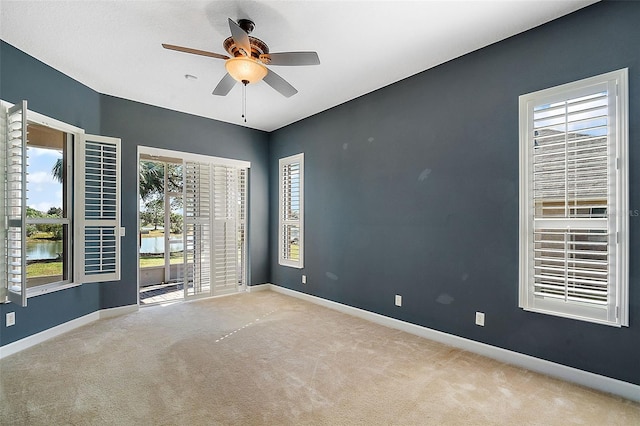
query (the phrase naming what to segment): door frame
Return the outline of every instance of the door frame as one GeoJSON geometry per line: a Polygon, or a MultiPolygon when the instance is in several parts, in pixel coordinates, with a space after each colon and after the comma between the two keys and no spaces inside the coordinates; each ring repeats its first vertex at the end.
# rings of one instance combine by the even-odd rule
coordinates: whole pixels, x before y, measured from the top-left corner
{"type": "MultiPolygon", "coordinates": [[[[137,303],[140,307],[140,231],[140,208],[139,204],[140,196],[140,165],[141,157],[146,155],[157,158],[157,161],[164,162],[163,158],[168,159],[181,159],[183,164],[188,161],[207,163],[214,165],[228,166],[247,169],[246,179],[247,179],[245,190],[246,197],[245,202],[246,215],[245,222],[245,245],[246,259],[244,267],[245,281],[243,285],[245,291],[247,289],[250,277],[249,258],[250,249],[248,244],[249,238],[249,184],[249,180],[251,163],[249,161],[239,160],[180,151],[138,145],[137,149],[136,164],[137,173],[136,174],[136,201],[137,205],[136,212],[136,226],[138,238],[138,244],[136,252],[136,263],[137,303]]],[[[211,286],[210,294],[187,296],[187,286],[184,284],[184,296],[183,300],[190,300],[216,296],[213,292],[213,282],[211,286]]]]}

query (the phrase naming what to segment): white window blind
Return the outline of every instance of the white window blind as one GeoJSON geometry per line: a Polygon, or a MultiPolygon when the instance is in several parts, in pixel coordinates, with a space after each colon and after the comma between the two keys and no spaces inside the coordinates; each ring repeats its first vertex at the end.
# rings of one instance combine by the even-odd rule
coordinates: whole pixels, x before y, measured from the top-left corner
{"type": "Polygon", "coordinates": [[[304,189],[304,155],[302,153],[279,160],[279,264],[303,269],[304,249],[304,199],[303,195],[304,189]]]}
{"type": "Polygon", "coordinates": [[[627,231],[626,136],[626,69],[526,95],[520,96],[521,156],[521,255],[520,304],[524,309],[613,325],[628,325],[627,304],[626,238],[627,231]]]}

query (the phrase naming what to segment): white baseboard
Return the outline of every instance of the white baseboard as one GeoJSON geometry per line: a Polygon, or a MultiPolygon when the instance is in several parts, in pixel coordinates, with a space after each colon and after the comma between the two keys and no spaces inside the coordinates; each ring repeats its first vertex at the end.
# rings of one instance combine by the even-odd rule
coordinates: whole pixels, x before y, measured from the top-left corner
{"type": "Polygon", "coordinates": [[[139,305],[128,305],[124,306],[96,311],[78,318],[69,321],[32,335],[0,347],[0,359],[4,358],[48,340],[75,329],[91,323],[98,320],[117,316],[137,311],[139,305]]]}
{"type": "Polygon", "coordinates": [[[257,285],[247,286],[247,292],[252,292],[269,290],[272,289],[272,284],[261,284],[257,285]]]}
{"type": "Polygon", "coordinates": [[[128,305],[112,308],[104,309],[99,311],[99,318],[102,319],[110,318],[135,312],[139,310],[139,305],[134,304],[132,305],[128,305]]]}
{"type": "Polygon", "coordinates": [[[481,355],[506,363],[601,391],[617,395],[631,400],[640,402],[640,386],[623,381],[604,376],[508,350],[424,327],[332,301],[272,284],[262,284],[260,290],[267,289],[304,300],[385,326],[403,331],[451,346],[481,355]]]}

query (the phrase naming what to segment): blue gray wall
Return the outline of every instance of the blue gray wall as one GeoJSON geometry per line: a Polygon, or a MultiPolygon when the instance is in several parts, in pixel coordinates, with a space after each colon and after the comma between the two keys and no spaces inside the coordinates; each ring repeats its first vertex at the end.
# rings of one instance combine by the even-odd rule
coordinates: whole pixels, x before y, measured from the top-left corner
{"type": "MultiPolygon", "coordinates": [[[[123,182],[134,181],[137,144],[252,161],[251,226],[252,283],[270,282],[410,322],[640,385],[640,367],[636,354],[640,338],[639,217],[631,216],[630,311],[631,327],[620,329],[526,312],[517,308],[518,260],[518,95],[624,67],[630,68],[630,209],[640,209],[640,195],[633,183],[637,181],[640,156],[638,146],[640,87],[640,2],[606,2],[595,5],[525,33],[496,44],[267,135],[263,133],[99,94],[0,41],[0,98],[13,102],[28,98],[31,109],[89,131],[123,138],[123,182]],[[302,270],[280,267],[277,261],[277,202],[277,173],[277,159],[300,152],[305,152],[306,182],[306,268],[302,270]],[[485,328],[474,326],[474,311],[487,312],[485,328]],[[393,306],[394,294],[403,294],[403,307],[393,306]],[[299,284],[302,272],[309,277],[306,286],[299,284]]],[[[87,285],[30,299],[28,309],[0,304],[0,346],[100,309],[135,303],[135,233],[129,232],[123,243],[122,282],[87,285]],[[4,312],[16,311],[18,321],[15,327],[4,328],[4,312]]],[[[125,184],[123,195],[123,226],[135,230],[135,187],[125,184]]]]}
{"type": "MultiPolygon", "coordinates": [[[[16,49],[10,45],[0,41],[0,99],[15,103],[27,99],[29,109],[78,127],[85,129],[88,133],[100,133],[100,94],[16,49]]],[[[74,288],[28,299],[28,308],[22,308],[12,304],[0,305],[0,345],[6,344],[98,310],[100,306],[100,285],[85,285],[74,288]],[[5,312],[16,312],[16,326],[5,327],[5,312]]]]}
{"type": "Polygon", "coordinates": [[[134,230],[123,240],[122,263],[122,282],[103,283],[101,287],[101,308],[106,308],[137,303],[136,263],[137,243],[136,228],[137,198],[136,187],[125,182],[137,182],[137,149],[139,145],[242,160],[251,161],[250,178],[249,219],[250,285],[268,282],[269,275],[268,250],[268,133],[199,117],[109,96],[102,96],[101,101],[101,126],[102,134],[121,138],[122,142],[122,195],[123,200],[122,223],[128,230],[134,230]]]}
{"type": "Polygon", "coordinates": [[[640,364],[637,352],[640,335],[640,217],[630,217],[630,328],[617,328],[523,311],[518,308],[518,226],[519,210],[518,95],[626,67],[630,70],[630,208],[640,209],[639,175],[640,151],[638,144],[640,125],[640,2],[609,2],[597,4],[527,32],[472,53],[272,133],[270,145],[270,200],[278,200],[277,159],[304,151],[305,157],[305,268],[301,270],[277,265],[277,203],[271,202],[271,283],[456,335],[640,385],[640,364]],[[475,311],[486,312],[486,327],[475,326],[475,311]],[[394,294],[403,295],[403,307],[394,307],[394,294]],[[301,274],[307,274],[307,285],[301,285],[301,274]]]}
{"type": "Polygon", "coordinates": [[[118,137],[122,138],[122,225],[127,228],[127,235],[122,240],[122,258],[121,281],[83,285],[78,287],[30,298],[25,309],[14,304],[0,305],[0,345],[4,345],[98,310],[137,303],[136,255],[137,251],[136,218],[138,202],[136,188],[137,159],[137,146],[141,145],[251,161],[249,213],[250,285],[263,283],[269,280],[268,243],[268,133],[258,131],[100,94],[92,90],[4,42],[0,42],[0,98],[14,103],[26,99],[31,110],[84,129],[89,133],[118,137]],[[16,326],[5,328],[5,312],[16,311],[16,326]]]}

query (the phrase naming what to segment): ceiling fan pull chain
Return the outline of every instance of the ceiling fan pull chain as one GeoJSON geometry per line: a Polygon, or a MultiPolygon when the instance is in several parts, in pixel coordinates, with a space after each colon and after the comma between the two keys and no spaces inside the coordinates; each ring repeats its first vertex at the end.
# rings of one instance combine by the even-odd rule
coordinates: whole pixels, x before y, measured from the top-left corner
{"type": "Polygon", "coordinates": [[[248,83],[247,81],[243,81],[242,94],[242,119],[243,117],[245,123],[247,122],[246,117],[246,88],[248,83]]]}

